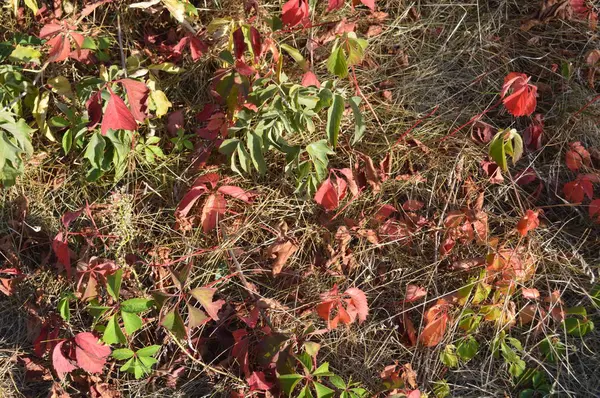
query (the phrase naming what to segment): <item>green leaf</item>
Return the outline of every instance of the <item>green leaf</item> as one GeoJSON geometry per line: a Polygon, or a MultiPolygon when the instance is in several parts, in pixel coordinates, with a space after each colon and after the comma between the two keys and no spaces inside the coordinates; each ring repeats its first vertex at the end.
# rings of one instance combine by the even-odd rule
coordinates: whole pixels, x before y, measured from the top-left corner
{"type": "Polygon", "coordinates": [[[313,376],[323,377],[327,376],[331,376],[332,374],[329,370],[329,363],[327,362],[325,362],[319,366],[313,373],[313,376]]]}
{"type": "Polygon", "coordinates": [[[158,362],[158,360],[150,356],[138,356],[139,361],[143,366],[144,373],[149,373],[151,370],[152,366],[158,362]]]}
{"type": "Polygon", "coordinates": [[[567,309],[566,312],[567,315],[578,315],[585,318],[586,316],[587,318],[587,310],[582,306],[575,306],[577,307],[572,307],[567,309]]]}
{"type": "Polygon", "coordinates": [[[347,77],[348,73],[348,66],[345,54],[343,49],[338,46],[334,46],[332,52],[327,61],[327,68],[329,72],[343,79],[347,77]]]}
{"type": "Polygon", "coordinates": [[[184,323],[182,318],[177,309],[173,309],[166,314],[160,324],[173,333],[177,338],[181,340],[185,339],[187,335],[184,323]]]}
{"type": "Polygon", "coordinates": [[[291,396],[291,395],[295,388],[298,384],[304,377],[299,374],[285,374],[287,375],[282,375],[278,377],[279,384],[282,390],[287,396],[291,396]]]}
{"type": "Polygon", "coordinates": [[[577,337],[582,337],[594,330],[594,323],[590,320],[580,320],[576,318],[568,318],[563,321],[563,326],[568,334],[577,337]]]}
{"type": "Polygon", "coordinates": [[[127,348],[123,348],[121,349],[117,349],[112,351],[112,357],[118,360],[125,360],[133,357],[135,354],[133,351],[127,348]]]}
{"type": "Polygon", "coordinates": [[[326,140],[320,140],[310,144],[305,148],[314,164],[319,182],[326,178],[328,171],[327,172],[328,160],[328,155],[336,154],[329,147],[326,140]]]}
{"type": "Polygon", "coordinates": [[[335,391],[327,387],[322,384],[315,381],[313,383],[315,389],[316,395],[317,398],[332,398],[335,393],[335,391]]]}
{"type": "Polygon", "coordinates": [[[436,397],[437,398],[445,398],[449,396],[450,396],[451,392],[450,388],[446,380],[439,380],[433,382],[433,391],[436,397]]]}
{"type": "Polygon", "coordinates": [[[84,158],[88,159],[93,168],[101,170],[102,166],[102,163],[104,155],[104,151],[106,146],[106,142],[101,134],[96,132],[92,136],[89,142],[85,153],[84,154],[84,158]]]}
{"type": "Polygon", "coordinates": [[[152,346],[145,347],[141,349],[136,352],[136,355],[142,357],[151,357],[155,355],[160,350],[161,346],[159,345],[150,345],[152,346]]]}
{"type": "Polygon", "coordinates": [[[119,299],[120,291],[122,281],[123,269],[119,269],[114,273],[107,276],[107,291],[112,298],[116,301],[119,299]]]}
{"type": "Polygon", "coordinates": [[[340,128],[343,115],[344,107],[344,99],[340,94],[335,94],[334,97],[332,106],[328,110],[327,126],[326,128],[329,144],[335,149],[337,145],[340,128]]]}
{"type": "Polygon", "coordinates": [[[502,171],[507,171],[508,169],[506,158],[505,148],[504,143],[504,133],[505,132],[501,131],[495,135],[490,144],[489,153],[489,157],[493,160],[498,164],[502,171]]]}
{"type": "Polygon", "coordinates": [[[72,96],[73,94],[69,80],[63,76],[57,76],[48,80],[48,85],[51,87],[52,91],[60,95],[64,95],[68,97],[72,96]]]}
{"type": "Polygon", "coordinates": [[[559,359],[563,358],[566,354],[566,346],[557,338],[548,337],[541,341],[539,347],[540,351],[544,357],[544,359],[552,363],[557,363],[559,359]]]}
{"type": "Polygon", "coordinates": [[[339,389],[344,390],[348,387],[341,377],[337,375],[333,375],[333,376],[329,378],[329,380],[335,387],[339,389]]]}
{"type": "Polygon", "coordinates": [[[125,344],[127,340],[124,335],[120,328],[116,318],[116,314],[113,314],[109,319],[103,334],[102,341],[108,344],[116,344],[120,343],[125,344]]]}
{"type": "Polygon", "coordinates": [[[347,62],[349,66],[360,64],[364,57],[364,51],[366,48],[368,43],[366,40],[357,38],[355,32],[349,32],[347,42],[346,40],[348,51],[348,57],[347,62]]]}
{"type": "Polygon", "coordinates": [[[153,299],[141,298],[134,298],[125,301],[121,303],[120,307],[122,311],[132,313],[141,313],[153,307],[154,301],[153,299]]]}
{"type": "Polygon", "coordinates": [[[454,368],[458,366],[458,358],[455,352],[456,348],[453,344],[448,344],[444,349],[444,350],[440,352],[440,361],[445,365],[450,368],[454,368]]]}
{"type": "Polygon", "coordinates": [[[296,398],[313,398],[313,397],[308,385],[307,385],[303,387],[296,398]]]}
{"type": "Polygon", "coordinates": [[[492,286],[488,284],[483,282],[481,282],[477,284],[475,288],[475,292],[473,297],[472,304],[477,305],[478,305],[487,299],[491,291],[492,286]]]}
{"type": "Polygon", "coordinates": [[[307,64],[306,61],[299,51],[293,47],[290,46],[286,44],[281,44],[280,47],[283,50],[287,53],[298,63],[301,68],[305,70],[307,68],[307,64]]]}
{"type": "Polygon", "coordinates": [[[132,371],[135,366],[136,359],[134,358],[130,358],[122,367],[121,365],[120,371],[133,373],[132,372],[132,371]]]}
{"type": "Polygon", "coordinates": [[[297,358],[308,371],[311,372],[314,370],[313,361],[312,357],[307,353],[303,352],[297,356],[297,358]]]}
{"type": "Polygon", "coordinates": [[[456,351],[458,355],[463,361],[467,362],[477,355],[479,348],[479,344],[473,336],[468,336],[458,344],[456,351]]]}
{"type": "Polygon", "coordinates": [[[142,326],[142,319],[137,315],[133,313],[129,312],[121,311],[121,315],[123,319],[124,328],[127,335],[131,336],[135,331],[139,330],[142,326]]]}
{"type": "Polygon", "coordinates": [[[510,374],[515,378],[517,378],[525,371],[526,367],[526,363],[522,360],[519,357],[518,359],[510,364],[509,369],[509,374],[510,374]]]}
{"type": "Polygon", "coordinates": [[[350,98],[349,102],[354,115],[355,125],[355,130],[354,135],[352,141],[352,145],[354,145],[360,141],[364,135],[366,129],[366,125],[364,121],[362,113],[359,106],[361,101],[361,97],[354,96],[350,98]]]}
{"type": "Polygon", "coordinates": [[[253,132],[249,132],[247,135],[247,143],[250,155],[250,157],[255,168],[259,173],[260,175],[264,175],[266,172],[266,165],[263,154],[263,147],[262,140],[257,134],[253,132]]]}
{"type": "Polygon", "coordinates": [[[589,294],[592,302],[596,308],[600,307],[600,283],[596,283],[592,288],[589,294]]]}
{"type": "Polygon", "coordinates": [[[41,52],[33,47],[29,46],[25,46],[17,45],[10,55],[8,60],[15,62],[25,62],[23,63],[32,62],[37,64],[41,64],[40,63],[41,52]]]}
{"type": "Polygon", "coordinates": [[[70,314],[69,297],[65,297],[61,298],[58,304],[58,308],[60,316],[67,322],[71,321],[70,320],[70,314]]]}

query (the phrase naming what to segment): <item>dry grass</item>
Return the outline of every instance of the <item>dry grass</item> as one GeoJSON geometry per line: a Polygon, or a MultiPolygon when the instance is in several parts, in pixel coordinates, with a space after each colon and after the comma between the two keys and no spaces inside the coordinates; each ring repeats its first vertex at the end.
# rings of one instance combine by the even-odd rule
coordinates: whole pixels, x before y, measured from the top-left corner
{"type": "MultiPolygon", "coordinates": [[[[407,284],[416,283],[428,289],[427,304],[466,285],[470,273],[449,270],[449,260],[438,256],[440,234],[434,228],[415,237],[410,249],[396,242],[374,246],[363,239],[354,239],[351,246],[358,267],[339,277],[314,265],[326,249],[326,237],[347,219],[374,214],[382,204],[400,205],[409,198],[425,202],[423,215],[435,221],[466,204],[461,182],[470,176],[485,190],[484,210],[488,213],[492,234],[513,247],[520,243],[513,229],[525,208],[544,208],[544,223],[527,241],[527,250],[537,259],[537,272],[532,285],[545,292],[560,290],[567,305],[585,305],[595,321],[600,319],[585,297],[598,273],[599,234],[583,206],[573,207],[560,200],[561,188],[569,174],[562,161],[567,143],[580,140],[590,147],[600,146],[600,129],[596,123],[600,106],[591,106],[575,119],[571,116],[595,95],[587,86],[583,67],[586,52],[599,46],[598,36],[581,23],[557,21],[526,32],[519,30],[520,21],[537,7],[516,1],[458,2],[379,0],[378,8],[389,13],[381,34],[370,39],[367,63],[355,70],[358,82],[380,121],[365,109],[369,129],[358,150],[380,161],[388,151],[393,154],[392,174],[398,174],[409,164],[427,179],[423,184],[388,180],[378,197],[366,191],[329,226],[323,222],[323,211],[312,201],[294,197],[292,184],[283,173],[280,158],[266,177],[233,178],[236,184],[259,193],[253,206],[234,206],[235,214],[221,221],[222,227],[243,219],[237,230],[216,236],[196,229],[186,234],[173,230],[173,209],[198,172],[189,169],[189,158],[172,156],[155,166],[132,166],[124,179],[115,185],[107,179],[95,184],[84,183],[84,170],[63,159],[55,147],[40,148],[48,156],[31,164],[17,186],[0,194],[0,237],[9,236],[21,261],[33,275],[13,297],[0,296],[0,396],[45,396],[50,384],[27,382],[15,356],[32,350],[27,334],[25,305],[41,287],[40,307],[53,312],[64,284],[46,263],[51,238],[58,232],[61,213],[81,207],[86,201],[108,207],[96,222],[103,232],[121,237],[99,253],[124,266],[127,253],[140,253],[141,247],[167,247],[174,259],[204,247],[220,246],[211,253],[195,257],[191,283],[202,286],[233,271],[227,249],[232,249],[258,296],[279,301],[283,306],[269,311],[273,328],[283,333],[299,333],[309,324],[323,325],[310,310],[334,283],[361,288],[368,295],[371,312],[365,324],[339,328],[316,338],[322,345],[319,360],[329,361],[334,372],[360,382],[373,392],[380,388],[379,372],[394,361],[410,363],[417,373],[420,391],[431,391],[432,382],[446,377],[455,397],[518,396],[502,361],[492,357],[488,344],[500,331],[488,323],[476,334],[481,347],[477,357],[457,370],[447,370],[439,360],[439,351],[462,336],[455,324],[437,348],[408,347],[399,329],[399,318],[408,310],[400,304],[407,284]],[[501,185],[488,184],[478,164],[486,155],[486,149],[470,140],[468,127],[443,140],[457,127],[494,104],[504,76],[513,70],[531,74],[533,82],[551,88],[539,97],[538,112],[545,114],[547,145],[539,152],[526,154],[516,169],[532,166],[546,184],[540,202],[527,203],[525,191],[510,180],[501,185]],[[276,239],[273,230],[284,220],[300,248],[278,278],[271,278],[264,250],[276,239]],[[17,232],[10,226],[20,194],[28,198],[27,224],[42,228],[38,234],[26,229],[17,232]],[[427,154],[404,143],[392,148],[397,138],[437,106],[438,110],[410,133],[432,150],[427,154]],[[550,68],[567,62],[573,66],[568,80],[550,68]],[[391,101],[382,97],[382,82],[392,94],[391,101]],[[22,251],[24,241],[32,241],[32,246],[22,251]],[[398,62],[405,53],[409,64],[398,62]]],[[[527,327],[516,326],[509,333],[523,342],[526,363],[546,370],[557,396],[582,397],[599,396],[600,338],[596,331],[584,339],[566,338],[560,328],[542,330],[545,335],[559,336],[567,342],[568,359],[554,365],[539,361],[538,341],[527,327]]],[[[210,372],[186,358],[183,382],[175,391],[166,388],[160,370],[150,382],[110,377],[123,396],[224,396],[236,386],[234,370],[230,379],[210,372]]],[[[168,76],[161,84],[173,104],[197,112],[208,99],[207,87],[215,65],[200,61],[180,76],[168,76]]],[[[125,47],[139,51],[143,25],[121,5],[125,47]]],[[[528,119],[516,120],[499,107],[482,119],[498,128],[513,127],[523,131],[528,119]]],[[[241,11],[238,2],[216,3],[206,1],[201,12],[203,21],[241,11]]],[[[240,280],[234,277],[218,287],[220,294],[232,303],[242,304],[248,293],[240,280]]],[[[208,326],[202,332],[210,341],[215,366],[226,358],[227,341],[208,326]]],[[[140,265],[133,267],[141,291],[154,279],[153,269],[140,265]]],[[[344,148],[332,160],[332,165],[348,167],[359,159],[344,148]]],[[[487,247],[459,247],[453,259],[486,255],[487,247]]],[[[96,19],[108,34],[115,35],[111,13],[98,9],[96,19]]],[[[161,359],[161,370],[168,369],[178,348],[171,342],[161,359]]],[[[313,54],[317,76],[327,76],[322,53],[313,54]]],[[[175,26],[148,16],[148,27],[175,26]]],[[[411,311],[419,327],[425,303],[411,311]]],[[[287,37],[290,42],[304,43],[305,32],[287,37]]],[[[278,4],[262,4],[262,11],[278,11],[278,4]]],[[[85,330],[87,319],[76,319],[72,324],[85,330]]],[[[352,84],[341,81],[341,88],[351,94],[352,84]]],[[[0,22],[11,22],[3,11],[0,22]]],[[[150,332],[166,340],[164,332],[150,332]]]]}

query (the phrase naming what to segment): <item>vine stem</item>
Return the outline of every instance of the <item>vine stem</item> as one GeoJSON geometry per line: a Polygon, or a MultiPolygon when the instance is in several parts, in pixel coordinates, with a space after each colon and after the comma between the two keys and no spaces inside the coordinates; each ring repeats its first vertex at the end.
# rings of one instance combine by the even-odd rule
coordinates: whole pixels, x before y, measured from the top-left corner
{"type": "Polygon", "coordinates": [[[472,124],[490,111],[496,108],[502,103],[502,99],[501,99],[492,106],[486,109],[482,112],[472,117],[469,121],[453,130],[452,132],[445,136],[440,140],[440,143],[444,142],[447,139],[453,136],[459,131],[468,126],[472,124]]]}
{"type": "Polygon", "coordinates": [[[382,132],[386,132],[382,125],[375,111],[370,103],[360,88],[358,82],[356,75],[354,66],[352,64],[351,69],[352,75],[352,79],[355,85],[356,91],[356,92],[365,102],[370,111],[373,115],[382,132]]]}
{"type": "Polygon", "coordinates": [[[439,105],[436,105],[434,109],[431,110],[428,114],[423,117],[419,119],[407,130],[398,138],[392,147],[393,148],[400,144],[401,141],[419,125],[426,119],[432,116],[439,109],[439,105]]]}

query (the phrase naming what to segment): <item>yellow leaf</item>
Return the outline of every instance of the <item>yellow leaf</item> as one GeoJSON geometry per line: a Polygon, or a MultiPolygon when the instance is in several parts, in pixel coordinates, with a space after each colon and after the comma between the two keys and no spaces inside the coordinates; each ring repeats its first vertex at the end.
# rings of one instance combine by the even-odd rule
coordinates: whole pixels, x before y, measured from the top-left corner
{"type": "Polygon", "coordinates": [[[156,116],[160,117],[165,116],[168,110],[172,105],[166,96],[164,92],[160,90],[156,90],[151,92],[151,98],[155,105],[156,109],[156,116]]]}
{"type": "Polygon", "coordinates": [[[49,102],[50,96],[48,91],[44,91],[35,98],[34,105],[32,112],[40,131],[44,134],[46,138],[53,142],[57,141],[56,140],[46,122],[46,118],[49,102]]]}
{"type": "Polygon", "coordinates": [[[25,3],[28,8],[32,11],[34,15],[37,14],[37,13],[39,9],[36,0],[25,0],[25,3]]]}

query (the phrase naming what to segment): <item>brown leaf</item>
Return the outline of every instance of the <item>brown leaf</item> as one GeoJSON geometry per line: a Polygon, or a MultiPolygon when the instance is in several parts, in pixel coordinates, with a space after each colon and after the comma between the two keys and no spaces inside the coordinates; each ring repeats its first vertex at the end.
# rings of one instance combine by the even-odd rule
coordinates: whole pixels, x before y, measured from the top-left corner
{"type": "Polygon", "coordinates": [[[267,252],[267,256],[275,260],[272,265],[272,271],[274,276],[278,275],[281,271],[283,267],[291,256],[298,250],[298,246],[290,240],[288,240],[281,242],[276,242],[268,248],[267,252]]]}

